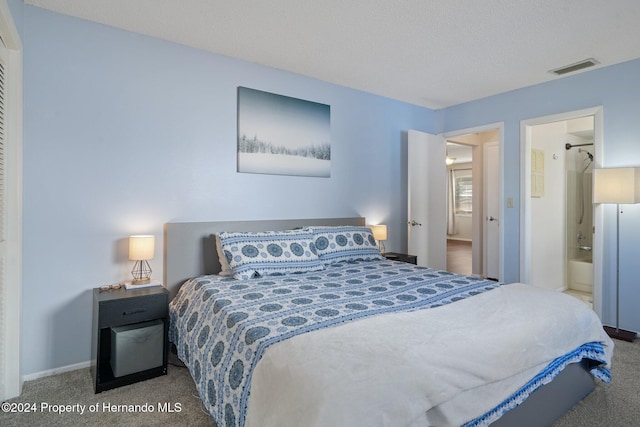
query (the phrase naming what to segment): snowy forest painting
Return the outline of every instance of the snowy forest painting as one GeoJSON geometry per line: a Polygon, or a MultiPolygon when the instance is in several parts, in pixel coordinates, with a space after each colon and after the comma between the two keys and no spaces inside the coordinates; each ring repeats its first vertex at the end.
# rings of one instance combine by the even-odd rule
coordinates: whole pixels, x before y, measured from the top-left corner
{"type": "Polygon", "coordinates": [[[330,106],[313,102],[242,87],[238,87],[238,172],[268,174],[322,177],[330,177],[331,146],[330,141],[330,106]]]}

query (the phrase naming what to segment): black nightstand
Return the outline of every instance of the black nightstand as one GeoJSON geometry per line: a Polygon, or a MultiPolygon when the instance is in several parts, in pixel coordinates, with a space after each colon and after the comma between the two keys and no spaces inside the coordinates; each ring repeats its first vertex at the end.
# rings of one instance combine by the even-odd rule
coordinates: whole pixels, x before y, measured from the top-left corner
{"type": "Polygon", "coordinates": [[[417,265],[417,256],[415,255],[404,254],[391,252],[381,254],[387,259],[392,260],[404,262],[417,265]]]}
{"type": "Polygon", "coordinates": [[[168,307],[169,293],[167,289],[161,286],[138,289],[127,290],[123,287],[119,289],[102,291],[96,288],[93,292],[92,348],[91,371],[94,381],[94,389],[96,393],[167,374],[168,324],[168,307]]]}

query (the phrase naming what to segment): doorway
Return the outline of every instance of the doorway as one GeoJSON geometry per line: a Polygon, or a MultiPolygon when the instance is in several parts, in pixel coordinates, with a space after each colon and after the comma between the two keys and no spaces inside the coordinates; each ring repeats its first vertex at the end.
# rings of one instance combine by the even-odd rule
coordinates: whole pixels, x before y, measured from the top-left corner
{"type": "Polygon", "coordinates": [[[602,163],[602,108],[595,108],[529,120],[522,122],[522,165],[521,188],[523,236],[521,240],[521,281],[527,283],[568,293],[585,302],[601,316],[601,261],[600,244],[602,224],[601,208],[591,202],[591,171],[602,163]]]}
{"type": "Polygon", "coordinates": [[[446,145],[447,187],[447,271],[459,274],[471,275],[473,271],[472,266],[473,218],[474,213],[473,204],[473,175],[472,160],[473,146],[447,140],[446,145]]]}
{"type": "Polygon", "coordinates": [[[491,125],[480,128],[470,129],[446,136],[447,145],[448,193],[447,238],[447,269],[455,273],[480,276],[499,280],[501,276],[501,263],[500,202],[502,193],[500,152],[501,140],[501,125],[491,125]]]}

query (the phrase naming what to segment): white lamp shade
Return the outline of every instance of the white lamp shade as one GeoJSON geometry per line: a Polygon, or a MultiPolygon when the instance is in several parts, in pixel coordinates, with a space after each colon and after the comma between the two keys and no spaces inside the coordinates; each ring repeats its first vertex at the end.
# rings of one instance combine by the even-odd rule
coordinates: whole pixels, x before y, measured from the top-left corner
{"type": "Polygon", "coordinates": [[[129,259],[138,261],[141,260],[150,260],[154,258],[155,239],[153,235],[135,235],[129,237],[129,259]]]}
{"type": "Polygon", "coordinates": [[[634,204],[640,202],[640,168],[608,168],[606,169],[594,169],[593,174],[593,203],[622,204],[634,204]]]}
{"type": "Polygon", "coordinates": [[[370,227],[375,240],[382,241],[388,240],[387,239],[387,226],[385,225],[371,225],[370,227]]]}

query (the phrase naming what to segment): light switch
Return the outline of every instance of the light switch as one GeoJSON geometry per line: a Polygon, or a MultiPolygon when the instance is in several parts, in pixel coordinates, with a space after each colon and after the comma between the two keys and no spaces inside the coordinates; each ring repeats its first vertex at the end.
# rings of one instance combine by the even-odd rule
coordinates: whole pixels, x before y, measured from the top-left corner
{"type": "Polygon", "coordinates": [[[514,202],[512,197],[508,197],[510,198],[507,198],[507,208],[513,208],[514,206],[514,202]]]}

